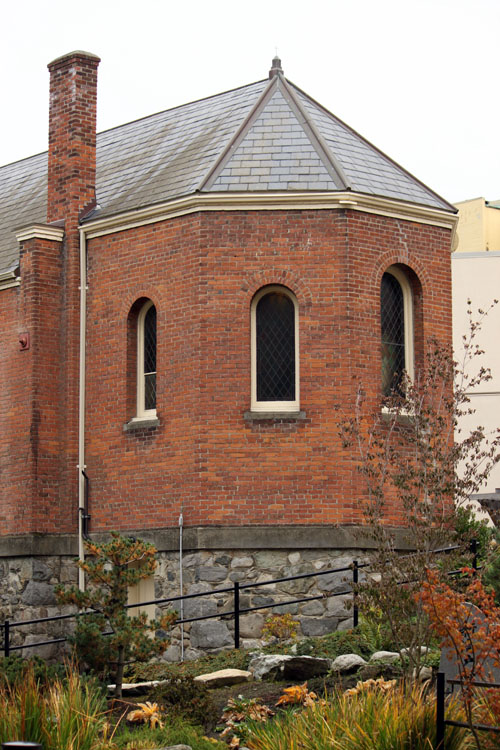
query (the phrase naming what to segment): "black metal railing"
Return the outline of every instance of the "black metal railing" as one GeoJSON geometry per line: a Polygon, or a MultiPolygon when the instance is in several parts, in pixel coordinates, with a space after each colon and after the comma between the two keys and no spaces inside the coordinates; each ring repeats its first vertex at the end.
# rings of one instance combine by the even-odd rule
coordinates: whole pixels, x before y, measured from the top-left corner
{"type": "MultiPolygon", "coordinates": [[[[178,619],[175,624],[183,624],[212,619],[234,619],[234,649],[240,648],[240,616],[252,612],[341,596],[352,595],[353,626],[357,627],[359,620],[359,613],[357,601],[357,587],[360,570],[369,567],[371,563],[363,563],[353,560],[349,565],[341,567],[263,581],[243,583],[237,582],[230,586],[208,591],[167,598],[159,598],[125,606],[129,609],[150,606],[172,605],[177,602],[219,594],[232,593],[233,609],[214,614],[178,619]],[[258,605],[253,607],[241,607],[240,596],[241,591],[302,579],[320,578],[326,575],[349,572],[351,582],[339,591],[332,592],[258,605]]],[[[89,611],[25,620],[11,621],[7,618],[0,627],[3,631],[3,654],[7,657],[14,651],[18,651],[28,648],[34,648],[61,643],[67,641],[66,636],[24,645],[11,645],[12,629],[81,617],[93,613],[89,611]]],[[[445,554],[462,549],[460,544],[433,550],[432,555],[445,554]]],[[[469,551],[473,558],[473,567],[477,570],[477,541],[471,540],[469,551]]],[[[411,553],[400,557],[412,557],[416,553],[411,553]]],[[[450,574],[459,573],[452,570],[450,574]]],[[[401,581],[402,584],[410,581],[401,581]]]]}
{"type": "MultiPolygon", "coordinates": [[[[456,685],[463,685],[465,681],[458,679],[446,679],[444,672],[438,672],[437,676],[436,689],[436,750],[446,750],[445,737],[445,726],[452,726],[462,728],[471,731],[473,729],[481,732],[486,731],[500,734],[500,727],[476,723],[470,724],[463,722],[445,718],[445,686],[446,682],[456,685]]],[[[472,681],[469,684],[475,687],[486,688],[500,688],[500,683],[477,681],[472,681]]]]}

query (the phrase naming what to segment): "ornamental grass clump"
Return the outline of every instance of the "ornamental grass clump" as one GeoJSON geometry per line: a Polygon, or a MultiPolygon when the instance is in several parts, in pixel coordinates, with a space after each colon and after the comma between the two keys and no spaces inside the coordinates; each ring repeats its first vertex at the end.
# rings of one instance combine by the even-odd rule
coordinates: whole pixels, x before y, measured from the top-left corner
{"type": "MultiPolygon", "coordinates": [[[[288,712],[265,724],[249,723],[246,744],[250,750],[431,750],[435,747],[436,720],[435,715],[435,697],[420,686],[413,685],[407,688],[400,686],[385,689],[386,685],[365,685],[355,693],[336,694],[324,702],[316,702],[299,712],[288,712]]],[[[464,730],[454,727],[447,727],[446,738],[446,750],[466,750],[468,739],[464,730]]],[[[456,719],[463,716],[457,702],[451,702],[447,709],[447,717],[456,719]]]]}
{"type": "Polygon", "coordinates": [[[28,667],[24,675],[24,679],[10,686],[0,687],[0,743],[23,740],[42,744],[45,750],[101,750],[107,745],[103,740],[105,724],[106,701],[100,690],[87,681],[83,683],[77,672],[68,667],[65,680],[55,679],[49,688],[40,686],[35,677],[33,667],[28,667]]]}

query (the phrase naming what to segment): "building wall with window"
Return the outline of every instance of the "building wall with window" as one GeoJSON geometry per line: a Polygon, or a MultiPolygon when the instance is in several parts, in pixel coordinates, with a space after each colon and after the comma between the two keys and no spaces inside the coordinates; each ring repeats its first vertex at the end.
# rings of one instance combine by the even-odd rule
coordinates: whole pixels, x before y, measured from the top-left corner
{"type": "MultiPolygon", "coordinates": [[[[184,524],[185,586],[201,587],[274,573],[305,572],[363,553],[370,540],[362,539],[364,485],[359,476],[355,451],[343,449],[338,433],[341,414],[352,414],[359,383],[376,412],[381,410],[384,388],[404,368],[421,367],[427,337],[451,341],[450,251],[456,210],[286,79],[276,57],[267,79],[95,135],[98,57],[76,51],[51,63],[49,152],[0,168],[0,565],[0,608],[7,613],[23,610],[34,616],[55,603],[52,584],[74,578],[73,555],[83,557],[85,533],[97,537],[116,528],[154,541],[162,559],[155,592],[166,595],[179,584],[180,523],[184,524]],[[380,296],[385,273],[394,293],[391,305],[380,296]]],[[[395,496],[385,520],[398,529],[398,546],[407,547],[398,500],[395,496]]],[[[335,628],[340,617],[332,613],[321,627],[335,628]]]]}
{"type": "MultiPolygon", "coordinates": [[[[261,211],[201,213],[89,241],[87,372],[87,470],[92,479],[92,529],[136,529],[140,507],[148,510],[141,518],[142,528],[174,527],[181,512],[187,525],[355,524],[363,521],[360,499],[364,490],[353,459],[342,447],[338,433],[339,407],[350,409],[358,382],[376,399],[381,390],[380,289],[382,274],[394,267],[412,290],[415,360],[421,365],[423,341],[432,334],[447,340],[451,332],[449,316],[443,312],[450,304],[449,231],[353,211],[261,211]],[[253,411],[251,402],[252,336],[252,301],[268,289],[281,290],[296,300],[298,315],[298,405],[253,411]],[[127,318],[137,300],[151,299],[157,310],[157,420],[153,424],[136,419],[136,362],[127,355],[127,318]],[[136,267],[138,245],[148,261],[136,267]]],[[[399,516],[396,500],[392,518],[399,516]]]]}

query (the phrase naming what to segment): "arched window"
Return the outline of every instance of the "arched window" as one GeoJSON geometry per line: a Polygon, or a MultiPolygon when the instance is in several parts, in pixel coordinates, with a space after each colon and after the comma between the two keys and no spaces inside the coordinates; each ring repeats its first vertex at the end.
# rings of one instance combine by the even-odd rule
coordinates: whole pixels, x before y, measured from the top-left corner
{"type": "Polygon", "coordinates": [[[286,287],[270,286],[259,291],[253,299],[251,309],[252,386],[251,407],[252,411],[298,411],[300,407],[299,398],[299,372],[298,353],[299,349],[298,330],[298,305],[295,297],[286,287]]]}
{"type": "Polygon", "coordinates": [[[400,391],[403,374],[405,371],[409,377],[413,379],[414,371],[413,314],[413,299],[411,287],[407,277],[403,271],[396,266],[390,266],[383,275],[381,285],[381,327],[382,361],[382,392],[385,397],[395,391],[400,391]]]}
{"type": "Polygon", "coordinates": [[[156,352],[157,348],[156,333],[156,309],[152,301],[148,301],[141,307],[137,320],[137,417],[156,417],[156,352]]]}

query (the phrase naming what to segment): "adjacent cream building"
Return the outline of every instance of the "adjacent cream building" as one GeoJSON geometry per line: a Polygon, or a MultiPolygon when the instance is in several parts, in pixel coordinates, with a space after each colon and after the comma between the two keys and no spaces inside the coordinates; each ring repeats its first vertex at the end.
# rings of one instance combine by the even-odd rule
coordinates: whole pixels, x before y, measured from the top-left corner
{"type": "MultiPolygon", "coordinates": [[[[453,291],[453,328],[455,356],[458,361],[463,353],[462,336],[470,330],[467,312],[467,299],[472,302],[473,319],[477,321],[477,308],[487,310],[495,299],[500,299],[500,201],[487,202],[483,197],[457,203],[459,217],[455,250],[452,255],[453,291]]],[[[464,418],[463,427],[472,429],[481,424],[489,432],[500,426],[500,303],[490,311],[484,320],[477,341],[486,354],[477,362],[491,368],[492,379],[471,393],[471,406],[476,410],[475,414],[464,418]]],[[[500,486],[500,463],[492,472],[482,492],[491,496],[500,486]]],[[[500,500],[500,490],[497,496],[500,500]]]]}

